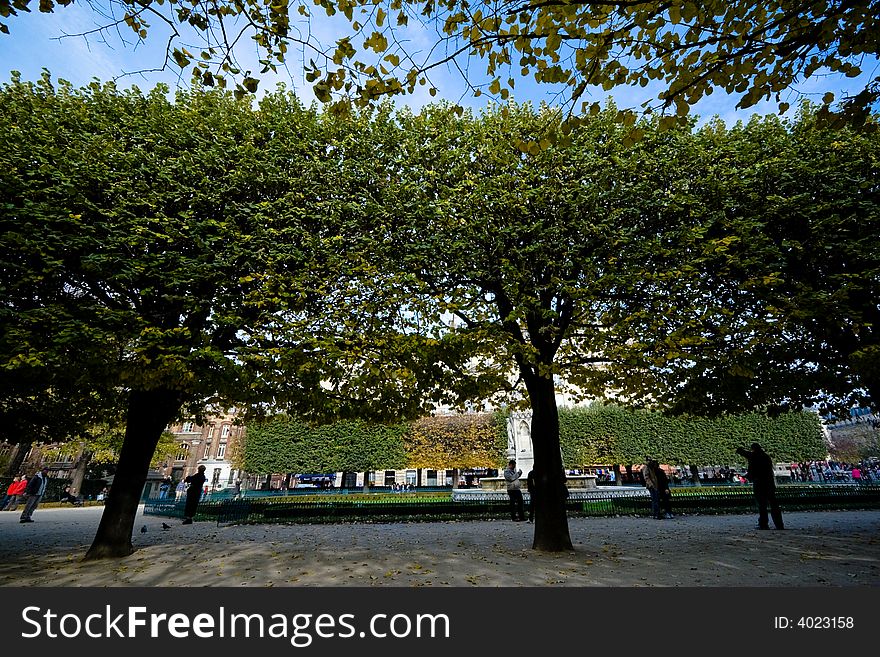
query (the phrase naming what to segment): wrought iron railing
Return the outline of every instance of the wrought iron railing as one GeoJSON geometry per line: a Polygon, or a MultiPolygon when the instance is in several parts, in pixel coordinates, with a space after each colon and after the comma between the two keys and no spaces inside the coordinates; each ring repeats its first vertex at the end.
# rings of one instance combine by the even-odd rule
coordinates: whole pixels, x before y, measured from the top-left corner
{"type": "MultiPolygon", "coordinates": [[[[276,498],[251,498],[204,501],[199,505],[196,520],[213,521],[220,523],[324,523],[353,522],[400,522],[487,519],[506,518],[510,513],[505,497],[453,500],[449,494],[410,497],[379,494],[347,499],[342,497],[318,496],[308,499],[276,498]]],[[[777,498],[783,510],[798,511],[844,509],[880,509],[880,485],[802,485],[791,485],[777,488],[777,498]]],[[[753,493],[750,487],[672,488],[672,512],[687,514],[749,513],[756,510],[753,493]]],[[[570,516],[650,516],[650,499],[636,490],[619,491],[590,491],[590,496],[572,496],[566,503],[570,516]]],[[[172,517],[182,517],[184,500],[148,500],[144,513],[172,517]]]]}

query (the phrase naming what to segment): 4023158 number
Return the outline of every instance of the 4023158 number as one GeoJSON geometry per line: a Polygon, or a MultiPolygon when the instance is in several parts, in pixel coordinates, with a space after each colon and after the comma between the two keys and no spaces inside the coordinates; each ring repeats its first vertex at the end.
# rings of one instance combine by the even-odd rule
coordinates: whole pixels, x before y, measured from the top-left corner
{"type": "Polygon", "coordinates": [[[854,626],[854,618],[847,616],[839,616],[835,617],[823,616],[805,616],[799,618],[794,624],[794,626],[803,629],[852,629],[854,626]]]}

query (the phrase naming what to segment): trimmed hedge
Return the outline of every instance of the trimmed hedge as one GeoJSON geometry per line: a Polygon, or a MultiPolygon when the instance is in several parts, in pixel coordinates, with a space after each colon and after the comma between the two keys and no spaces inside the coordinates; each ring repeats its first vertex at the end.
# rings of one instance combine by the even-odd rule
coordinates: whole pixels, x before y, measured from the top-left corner
{"type": "MultiPolygon", "coordinates": [[[[238,466],[251,473],[363,471],[410,468],[492,468],[504,462],[507,443],[507,417],[505,413],[429,417],[408,423],[379,424],[356,421],[344,421],[323,425],[311,425],[286,416],[248,427],[238,466]]],[[[566,466],[642,463],[647,455],[669,464],[729,464],[743,462],[734,449],[758,441],[776,461],[799,461],[825,458],[827,450],[818,416],[810,412],[788,413],[773,418],[756,413],[715,418],[669,417],[656,412],[631,410],[616,406],[595,406],[560,409],[560,444],[566,466]]]]}
{"type": "Polygon", "coordinates": [[[685,465],[730,464],[744,461],[734,451],[758,441],[776,461],[800,461],[826,458],[828,447],[824,441],[819,417],[815,413],[800,412],[771,417],[757,413],[707,418],[685,416],[671,417],[654,412],[628,409],[616,406],[594,406],[560,409],[560,441],[565,463],[570,467],[581,465],[642,463],[647,455],[664,463],[685,465]]]}

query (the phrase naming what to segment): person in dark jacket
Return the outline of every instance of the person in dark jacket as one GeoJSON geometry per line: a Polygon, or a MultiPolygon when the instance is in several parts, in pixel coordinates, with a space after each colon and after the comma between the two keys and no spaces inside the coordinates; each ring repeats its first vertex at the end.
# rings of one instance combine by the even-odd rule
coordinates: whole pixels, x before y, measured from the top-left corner
{"type": "Polygon", "coordinates": [[[28,481],[25,491],[25,506],[20,518],[20,523],[29,523],[34,522],[31,517],[45,494],[48,481],[48,474],[49,468],[45,466],[28,481]]]}
{"type": "Polygon", "coordinates": [[[511,459],[503,472],[506,483],[509,499],[512,518],[513,521],[523,521],[526,519],[524,513],[524,503],[521,488],[521,484],[520,480],[522,473],[522,469],[516,469],[516,461],[511,459]]]}
{"type": "Polygon", "coordinates": [[[204,473],[206,469],[204,465],[199,465],[197,473],[189,476],[183,480],[189,485],[187,489],[183,524],[192,524],[199,503],[203,493],[203,487],[206,481],[206,477],[204,473]]]}
{"type": "Polygon", "coordinates": [[[775,496],[775,477],[773,465],[771,458],[758,443],[752,443],[750,451],[743,448],[737,448],[736,452],[747,459],[748,465],[747,479],[753,484],[753,488],[759,512],[758,529],[765,530],[769,529],[768,516],[768,506],[776,529],[783,530],[784,526],[781,511],[775,496]]]}
{"type": "Polygon", "coordinates": [[[668,476],[657,460],[652,460],[649,465],[654,471],[654,475],[657,482],[658,512],[659,517],[667,519],[673,518],[671,507],[671,493],[669,487],[670,486],[668,476]],[[662,510],[662,515],[659,514],[662,510]]]}
{"type": "Polygon", "coordinates": [[[536,503],[536,492],[535,471],[531,469],[527,477],[527,490],[529,494],[528,522],[533,522],[534,518],[534,510],[536,503]]]}

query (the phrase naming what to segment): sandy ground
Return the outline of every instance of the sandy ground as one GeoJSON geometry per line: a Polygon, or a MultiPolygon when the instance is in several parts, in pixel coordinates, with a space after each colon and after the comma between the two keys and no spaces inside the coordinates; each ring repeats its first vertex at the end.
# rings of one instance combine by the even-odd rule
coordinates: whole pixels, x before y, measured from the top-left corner
{"type": "Polygon", "coordinates": [[[37,509],[33,524],[19,524],[19,513],[0,512],[0,586],[407,586],[880,586],[880,511],[787,513],[785,531],[755,531],[755,516],[682,516],[660,522],[647,518],[571,518],[569,524],[575,551],[561,554],[541,554],[530,549],[533,531],[531,524],[500,521],[382,524],[217,526],[209,522],[185,526],[172,519],[170,531],[160,529],[164,518],[138,515],[133,541],[137,552],[124,559],[84,563],[80,560],[91,541],[103,508],[37,509]]]}

